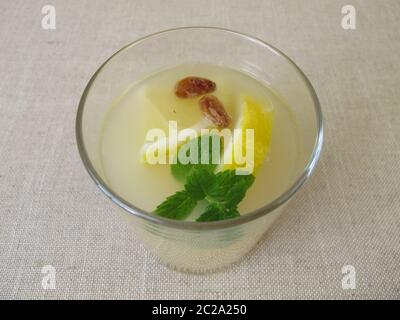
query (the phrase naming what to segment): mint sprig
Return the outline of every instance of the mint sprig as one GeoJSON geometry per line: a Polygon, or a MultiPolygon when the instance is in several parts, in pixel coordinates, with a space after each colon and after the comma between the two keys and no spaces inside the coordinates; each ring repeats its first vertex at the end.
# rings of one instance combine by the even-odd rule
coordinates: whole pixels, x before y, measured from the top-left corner
{"type": "Polygon", "coordinates": [[[209,203],[205,210],[196,221],[200,222],[205,221],[215,221],[233,218],[240,215],[237,209],[237,205],[242,201],[248,189],[254,181],[254,175],[236,175],[235,170],[227,170],[215,174],[201,167],[193,167],[188,175],[186,179],[185,190],[176,193],[168,198],[156,208],[155,213],[168,218],[180,220],[186,218],[195,207],[199,200],[205,200],[209,203]]]}
{"type": "Polygon", "coordinates": [[[191,140],[179,149],[178,154],[183,152],[185,156],[190,156],[189,152],[194,152],[194,163],[182,163],[178,156],[176,164],[171,164],[171,172],[176,179],[185,181],[184,190],[176,192],[175,194],[168,197],[156,208],[155,213],[161,216],[173,219],[182,220],[188,217],[194,209],[199,201],[203,200],[207,202],[206,210],[195,220],[199,222],[208,221],[215,221],[233,218],[240,216],[237,208],[238,204],[242,201],[247,191],[253,183],[255,179],[253,175],[237,175],[235,170],[230,170],[214,173],[217,165],[212,163],[213,157],[221,153],[221,137],[214,135],[204,135],[191,140]],[[220,145],[215,145],[217,141],[220,145]]]}

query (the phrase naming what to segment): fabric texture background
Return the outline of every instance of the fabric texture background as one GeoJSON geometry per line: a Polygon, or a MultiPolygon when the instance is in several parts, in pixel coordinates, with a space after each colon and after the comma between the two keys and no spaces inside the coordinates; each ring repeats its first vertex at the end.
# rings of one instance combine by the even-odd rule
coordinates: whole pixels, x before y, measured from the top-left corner
{"type": "Polygon", "coordinates": [[[116,298],[151,299],[215,298],[220,299],[310,298],[329,299],[400,298],[400,169],[400,72],[400,34],[399,30],[400,2],[396,0],[377,0],[351,1],[357,11],[357,29],[349,31],[341,28],[341,9],[348,1],[315,0],[245,1],[101,1],[63,0],[9,1],[1,0],[0,5],[0,215],[0,299],[18,298],[53,299],[58,298],[97,299],[116,298]],[[325,141],[323,153],[314,175],[300,191],[257,247],[242,260],[224,271],[207,275],[190,275],[171,271],[152,258],[114,211],[114,205],[98,190],[85,171],[78,154],[74,134],[75,113],[82,91],[91,76],[103,61],[122,46],[142,36],[168,28],[188,25],[205,25],[225,27],[251,34],[267,41],[287,53],[305,72],[315,87],[323,109],[325,124],[325,141]],[[56,7],[57,30],[41,29],[41,6],[51,3],[56,7]],[[41,285],[43,265],[53,265],[56,270],[56,290],[44,290],[41,285]],[[356,290],[342,290],[343,265],[353,265],[356,270],[356,290]]]}

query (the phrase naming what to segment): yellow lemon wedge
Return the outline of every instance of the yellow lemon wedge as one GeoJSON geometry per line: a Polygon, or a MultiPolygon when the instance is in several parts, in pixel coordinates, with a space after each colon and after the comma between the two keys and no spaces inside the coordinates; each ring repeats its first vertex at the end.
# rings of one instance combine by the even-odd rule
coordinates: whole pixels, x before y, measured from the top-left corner
{"type": "Polygon", "coordinates": [[[233,135],[232,143],[224,150],[224,159],[225,163],[222,166],[221,170],[238,169],[242,168],[244,171],[248,170],[248,173],[254,174],[257,170],[264,162],[270,146],[274,116],[273,106],[266,102],[257,101],[248,96],[243,96],[239,111],[239,116],[234,129],[241,129],[242,135],[233,135]],[[253,129],[254,143],[247,143],[246,138],[246,129],[253,129]],[[236,160],[235,153],[241,153],[244,157],[246,159],[239,164],[236,160]],[[226,163],[226,159],[230,159],[230,163],[226,163]]]}

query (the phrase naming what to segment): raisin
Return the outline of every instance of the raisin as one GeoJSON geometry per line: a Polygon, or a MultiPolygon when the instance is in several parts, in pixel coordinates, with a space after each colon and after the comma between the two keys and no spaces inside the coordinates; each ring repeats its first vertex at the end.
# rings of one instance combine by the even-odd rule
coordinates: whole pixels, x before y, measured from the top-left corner
{"type": "Polygon", "coordinates": [[[216,84],[212,81],[205,78],[189,76],[179,81],[176,85],[175,89],[175,93],[178,97],[185,98],[190,98],[199,96],[204,94],[213,92],[216,88],[216,84]]]}
{"type": "Polygon", "coordinates": [[[206,117],[213,122],[216,126],[220,128],[224,128],[229,126],[231,122],[231,117],[227,113],[223,105],[217,97],[213,95],[206,95],[200,99],[199,102],[201,110],[206,117]]]}

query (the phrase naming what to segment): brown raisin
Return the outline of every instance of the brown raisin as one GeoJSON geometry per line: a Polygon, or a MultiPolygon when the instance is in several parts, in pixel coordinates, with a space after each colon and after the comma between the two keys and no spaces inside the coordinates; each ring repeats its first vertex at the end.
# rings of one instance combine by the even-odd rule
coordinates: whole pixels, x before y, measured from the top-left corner
{"type": "Polygon", "coordinates": [[[199,100],[200,107],[204,115],[215,124],[218,128],[224,128],[229,126],[231,122],[231,117],[227,113],[223,105],[217,97],[213,95],[206,95],[199,100]]]}
{"type": "Polygon", "coordinates": [[[175,89],[175,93],[178,97],[185,98],[190,98],[199,96],[208,93],[215,91],[217,85],[212,81],[205,78],[189,76],[181,80],[176,84],[175,89]]]}

